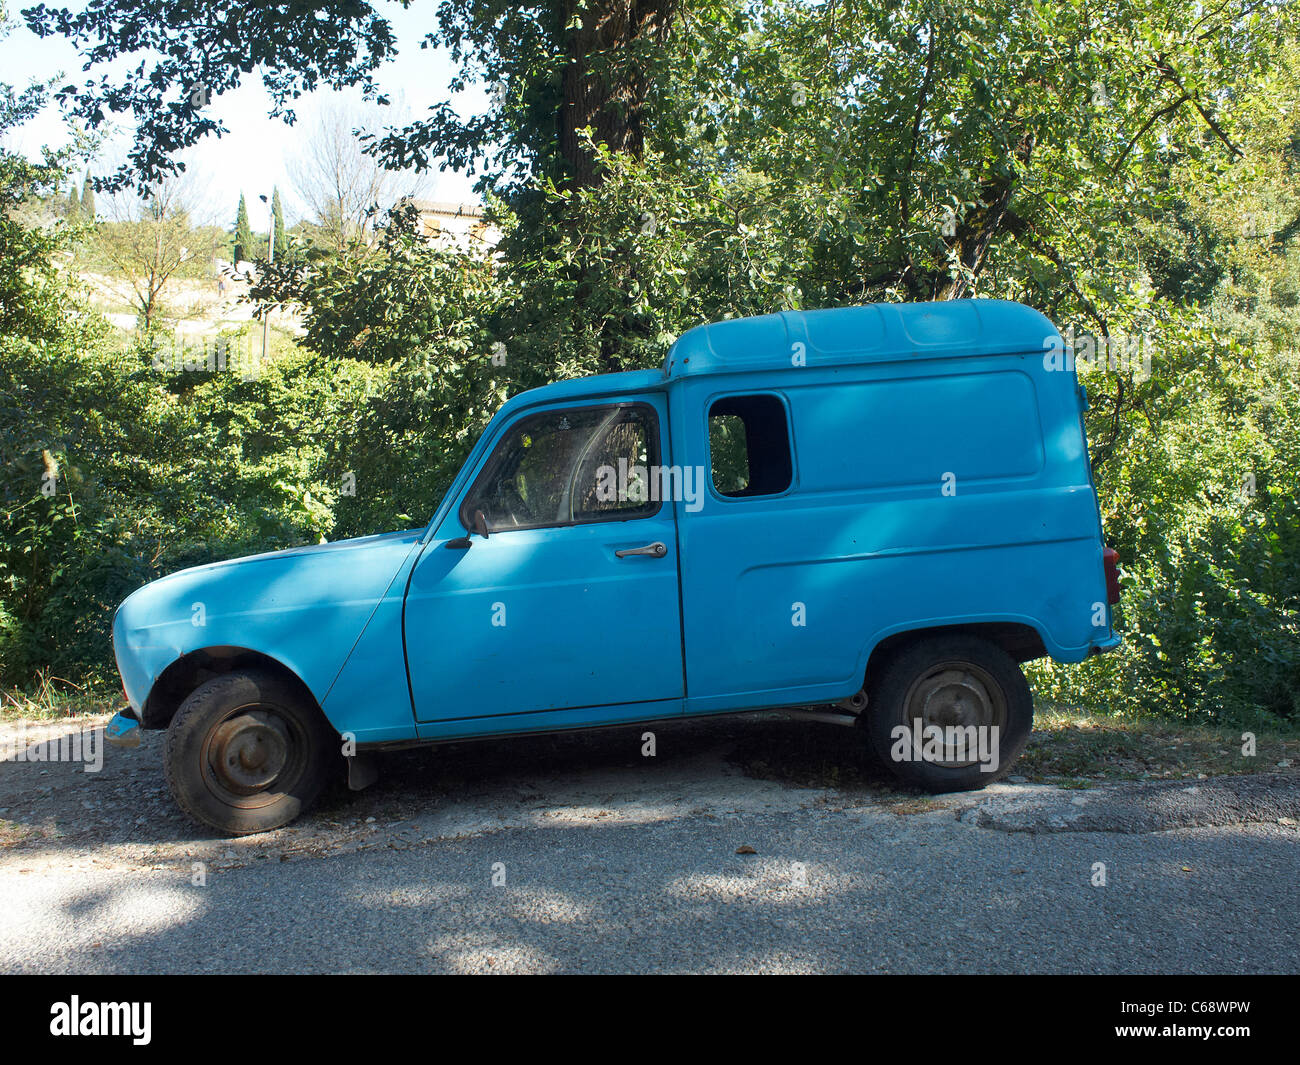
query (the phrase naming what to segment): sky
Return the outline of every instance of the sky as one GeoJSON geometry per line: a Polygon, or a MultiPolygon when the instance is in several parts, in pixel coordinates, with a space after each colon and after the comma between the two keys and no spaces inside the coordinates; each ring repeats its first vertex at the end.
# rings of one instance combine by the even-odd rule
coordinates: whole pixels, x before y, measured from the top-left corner
{"type": "MultiPolygon", "coordinates": [[[[258,197],[279,186],[289,225],[307,214],[306,206],[294,195],[288,167],[307,142],[325,99],[341,95],[325,88],[296,101],[297,121],[293,127],[267,117],[270,102],[258,76],[252,75],[236,91],[214,98],[209,106],[230,132],[218,140],[212,136],[182,156],[199,188],[199,218],[231,226],[241,191],[246,195],[253,229],[268,229],[258,197]]],[[[376,76],[382,90],[391,95],[394,112],[407,118],[420,117],[429,105],[448,98],[447,84],[455,70],[445,52],[419,49],[419,42],[431,24],[428,5],[417,5],[423,10],[405,10],[391,0],[375,0],[375,6],[392,21],[399,55],[379,69],[376,76]]],[[[23,25],[16,4],[10,5],[9,34],[0,39],[0,80],[18,87],[58,75],[73,83],[86,80],[75,48],[62,37],[38,38],[23,25]]],[[[6,138],[6,146],[37,158],[42,145],[61,145],[70,139],[57,104],[51,103],[39,117],[6,138]]],[[[472,203],[478,200],[471,190],[475,179],[451,170],[439,172],[435,165],[428,174],[423,194],[430,199],[472,203]]],[[[451,99],[461,115],[479,113],[487,108],[487,87],[480,84],[451,99]]],[[[121,158],[128,140],[123,132],[105,147],[106,158],[121,158]]],[[[105,172],[115,168],[116,162],[103,166],[105,172]]]]}

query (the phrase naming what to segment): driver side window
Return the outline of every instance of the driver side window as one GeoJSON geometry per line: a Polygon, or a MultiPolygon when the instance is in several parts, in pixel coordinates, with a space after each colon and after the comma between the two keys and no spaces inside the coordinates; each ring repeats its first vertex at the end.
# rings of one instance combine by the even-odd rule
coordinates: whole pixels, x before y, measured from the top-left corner
{"type": "Polygon", "coordinates": [[[658,492],[651,492],[650,469],[658,463],[657,417],[652,409],[641,404],[553,410],[523,418],[506,432],[464,500],[459,517],[467,529],[474,529],[474,512],[482,510],[492,532],[647,517],[659,510],[658,492]]]}

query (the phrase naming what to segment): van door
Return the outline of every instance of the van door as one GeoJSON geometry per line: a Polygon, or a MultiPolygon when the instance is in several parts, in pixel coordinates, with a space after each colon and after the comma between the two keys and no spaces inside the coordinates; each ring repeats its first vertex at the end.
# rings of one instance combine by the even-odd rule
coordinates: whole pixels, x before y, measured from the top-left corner
{"type": "Polygon", "coordinates": [[[667,449],[664,398],[652,394],[613,403],[571,404],[524,412],[501,430],[470,485],[416,565],[406,597],[404,634],[415,714],[418,722],[476,721],[466,732],[506,731],[630,720],[679,713],[684,694],[676,526],[672,503],[662,501],[650,475],[667,449]],[[470,535],[480,513],[490,535],[470,535]]]}

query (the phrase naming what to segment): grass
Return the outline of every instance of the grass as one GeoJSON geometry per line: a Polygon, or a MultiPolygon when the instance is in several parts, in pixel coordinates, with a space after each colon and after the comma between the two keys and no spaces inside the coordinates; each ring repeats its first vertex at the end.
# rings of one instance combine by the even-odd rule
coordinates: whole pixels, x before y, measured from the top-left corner
{"type": "MultiPolygon", "coordinates": [[[[1153,717],[1125,718],[1061,708],[1040,707],[1035,714],[1034,730],[1024,752],[1009,773],[1018,780],[1078,789],[1106,781],[1180,779],[1293,770],[1300,765],[1300,727],[1255,729],[1256,756],[1242,756],[1244,729],[1181,722],[1153,717]]],[[[749,775],[805,787],[895,793],[898,786],[890,774],[867,755],[861,735],[837,726],[822,727],[795,721],[754,723],[745,730],[735,732],[730,759],[749,775]]],[[[924,812],[926,799],[900,800],[903,813],[924,812]]]]}
{"type": "Polygon", "coordinates": [[[1193,724],[1154,717],[1122,718],[1062,708],[1046,708],[1036,712],[1034,734],[1012,773],[1037,781],[1048,781],[1066,786],[1086,786],[1095,781],[1112,779],[1177,779],[1273,771],[1300,766],[1300,727],[1250,730],[1255,738],[1255,756],[1243,755],[1245,729],[1193,724]]]}
{"type": "Polygon", "coordinates": [[[124,703],[124,698],[82,686],[47,673],[41,675],[36,684],[27,690],[11,689],[0,691],[0,720],[57,720],[65,718],[112,713],[124,703]]]}

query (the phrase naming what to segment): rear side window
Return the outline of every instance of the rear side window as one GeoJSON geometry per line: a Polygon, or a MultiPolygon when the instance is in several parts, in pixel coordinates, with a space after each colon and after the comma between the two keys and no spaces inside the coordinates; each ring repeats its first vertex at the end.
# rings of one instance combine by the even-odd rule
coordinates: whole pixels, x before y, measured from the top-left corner
{"type": "Polygon", "coordinates": [[[723,496],[739,498],[778,494],[789,488],[792,482],[792,463],[788,422],[784,405],[776,395],[761,394],[757,395],[725,397],[714,402],[709,409],[709,429],[712,476],[715,489],[723,496]]]}

